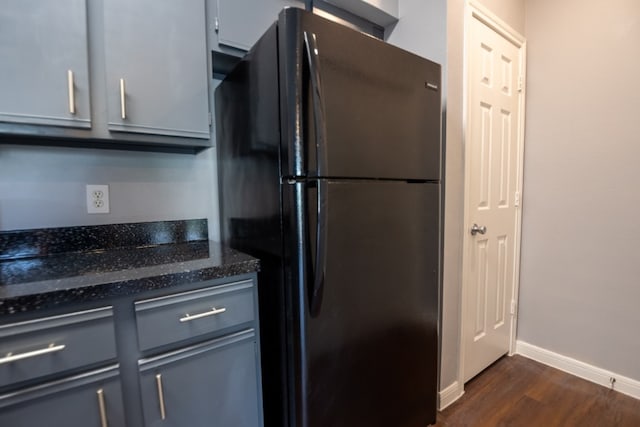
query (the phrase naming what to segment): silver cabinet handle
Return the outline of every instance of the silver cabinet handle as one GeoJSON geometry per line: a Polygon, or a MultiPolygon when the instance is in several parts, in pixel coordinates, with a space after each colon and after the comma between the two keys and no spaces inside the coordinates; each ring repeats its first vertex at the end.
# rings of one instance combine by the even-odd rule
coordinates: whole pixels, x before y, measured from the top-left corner
{"type": "Polygon", "coordinates": [[[161,374],[157,374],[156,376],[156,380],[158,396],[161,416],[161,419],[164,420],[166,419],[166,415],[164,399],[162,380],[161,374]]]}
{"type": "Polygon", "coordinates": [[[120,82],[120,101],[121,113],[121,117],[124,121],[127,118],[126,113],[125,91],[125,79],[121,77],[120,82]]]}
{"type": "Polygon", "coordinates": [[[474,236],[478,233],[482,235],[484,235],[485,234],[487,230],[486,226],[479,227],[478,225],[474,223],[470,231],[472,233],[470,234],[474,236]]]}
{"type": "Polygon", "coordinates": [[[76,114],[75,99],[74,76],[73,72],[72,70],[68,70],[67,76],[68,84],[68,92],[69,110],[70,114],[74,115],[76,114]]]}
{"type": "Polygon", "coordinates": [[[213,308],[209,311],[193,315],[187,314],[183,317],[179,319],[181,323],[182,322],[185,322],[190,321],[201,318],[219,314],[223,313],[227,310],[226,309],[225,307],[220,308],[212,307],[213,308]]]}
{"type": "Polygon", "coordinates": [[[23,353],[17,354],[8,353],[4,358],[0,358],[0,364],[10,363],[16,361],[30,358],[46,354],[57,352],[62,350],[65,348],[65,344],[56,345],[52,343],[46,348],[23,353]]]}
{"type": "Polygon", "coordinates": [[[97,393],[99,408],[101,424],[101,427],[108,427],[108,423],[106,413],[106,406],[104,398],[104,394],[103,389],[98,389],[97,393]]]}

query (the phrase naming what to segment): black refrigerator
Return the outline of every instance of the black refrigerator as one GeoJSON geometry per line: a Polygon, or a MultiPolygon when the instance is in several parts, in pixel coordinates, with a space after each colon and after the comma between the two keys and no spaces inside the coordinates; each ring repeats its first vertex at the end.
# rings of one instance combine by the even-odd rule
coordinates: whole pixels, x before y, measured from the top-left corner
{"type": "Polygon", "coordinates": [[[216,89],[215,102],[222,242],[261,259],[258,288],[265,425],[269,427],[422,427],[435,422],[437,382],[441,205],[441,100],[440,65],[300,9],[283,9],[278,19],[216,89]]]}

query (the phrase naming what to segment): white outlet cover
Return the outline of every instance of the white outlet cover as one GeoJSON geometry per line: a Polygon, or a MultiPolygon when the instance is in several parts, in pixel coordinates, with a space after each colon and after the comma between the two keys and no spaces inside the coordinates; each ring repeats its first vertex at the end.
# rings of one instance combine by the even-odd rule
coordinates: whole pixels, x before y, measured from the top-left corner
{"type": "Polygon", "coordinates": [[[86,185],[86,194],[87,214],[107,214],[110,212],[109,193],[109,185],[86,185]]]}

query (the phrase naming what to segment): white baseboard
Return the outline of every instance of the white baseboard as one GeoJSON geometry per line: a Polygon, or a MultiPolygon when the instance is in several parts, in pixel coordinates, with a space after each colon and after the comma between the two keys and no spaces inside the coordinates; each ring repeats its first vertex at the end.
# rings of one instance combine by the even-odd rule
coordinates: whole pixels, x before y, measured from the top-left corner
{"type": "Polygon", "coordinates": [[[446,387],[446,388],[438,393],[438,410],[441,411],[453,403],[461,397],[464,393],[464,389],[462,385],[461,386],[457,380],[455,382],[446,387]]]}
{"type": "Polygon", "coordinates": [[[640,381],[629,378],[618,374],[577,360],[536,346],[519,340],[516,343],[516,353],[536,361],[584,379],[606,387],[611,387],[610,378],[615,378],[614,389],[615,390],[640,400],[640,381]]]}

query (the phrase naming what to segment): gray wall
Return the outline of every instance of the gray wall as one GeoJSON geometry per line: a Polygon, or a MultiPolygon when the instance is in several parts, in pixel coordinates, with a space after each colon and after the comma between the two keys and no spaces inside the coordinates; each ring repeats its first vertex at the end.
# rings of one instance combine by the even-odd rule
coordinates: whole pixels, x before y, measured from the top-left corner
{"type": "Polygon", "coordinates": [[[209,149],[197,155],[152,153],[71,148],[56,148],[10,145],[0,145],[0,230],[7,230],[164,220],[199,218],[209,218],[214,239],[217,233],[217,196],[214,184],[215,174],[214,149],[209,149]],[[90,215],[86,213],[85,184],[110,184],[110,214],[90,215]]]}
{"type": "Polygon", "coordinates": [[[446,0],[433,0],[429,1],[419,0],[399,0],[399,22],[386,30],[387,36],[387,42],[432,60],[443,65],[443,74],[446,64],[446,16],[447,4],[446,0]]]}
{"type": "Polygon", "coordinates": [[[637,212],[640,208],[640,169],[637,162],[640,157],[640,3],[636,0],[612,0],[605,3],[597,0],[529,0],[527,4],[526,29],[528,41],[528,66],[523,235],[518,339],[640,381],[640,341],[637,329],[640,324],[640,250],[640,223],[637,212]]]}

